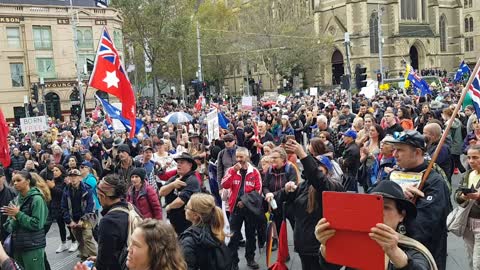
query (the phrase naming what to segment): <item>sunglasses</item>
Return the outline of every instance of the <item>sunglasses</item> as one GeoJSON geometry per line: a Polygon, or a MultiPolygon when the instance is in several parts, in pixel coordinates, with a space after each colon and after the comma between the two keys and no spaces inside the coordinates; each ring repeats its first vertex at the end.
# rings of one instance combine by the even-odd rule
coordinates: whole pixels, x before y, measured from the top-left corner
{"type": "Polygon", "coordinates": [[[233,142],[233,140],[225,140],[226,143],[233,142]]]}

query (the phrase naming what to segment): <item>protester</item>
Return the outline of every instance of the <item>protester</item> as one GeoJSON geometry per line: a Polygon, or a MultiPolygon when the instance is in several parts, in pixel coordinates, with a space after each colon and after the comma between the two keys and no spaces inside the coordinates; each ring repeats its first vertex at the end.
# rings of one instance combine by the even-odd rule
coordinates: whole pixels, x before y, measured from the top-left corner
{"type": "MultiPolygon", "coordinates": [[[[314,236],[315,225],[322,217],[322,191],[344,191],[340,183],[328,179],[333,169],[329,158],[325,156],[320,156],[319,161],[310,155],[306,154],[301,145],[293,140],[289,140],[286,145],[286,149],[295,153],[301,161],[304,168],[305,181],[299,183],[298,188],[296,182],[288,182],[282,191],[282,195],[279,204],[285,201],[292,205],[295,220],[294,237],[294,248],[301,258],[302,270],[320,269],[318,253],[320,245],[314,236]]],[[[325,152],[323,147],[323,151],[319,148],[319,152],[325,152]]]]}
{"type": "Polygon", "coordinates": [[[138,225],[131,236],[132,240],[132,244],[129,246],[129,250],[127,262],[127,266],[129,270],[157,269],[168,270],[186,270],[187,266],[177,239],[177,235],[171,225],[157,220],[150,219],[146,219],[138,225]]]}
{"type": "Polygon", "coordinates": [[[126,182],[120,179],[119,175],[111,174],[102,178],[97,187],[97,192],[102,209],[101,213],[102,215],[98,227],[98,254],[95,259],[95,263],[97,270],[112,270],[121,269],[120,259],[124,250],[127,245],[127,241],[129,229],[129,222],[128,205],[124,198],[126,190],[126,182]],[[118,210],[123,208],[124,211],[118,210]]]}
{"type": "Polygon", "coordinates": [[[180,234],[186,230],[191,224],[185,217],[185,206],[193,194],[200,191],[199,181],[195,175],[195,171],[197,166],[192,156],[186,152],[174,159],[177,163],[177,174],[170,178],[165,185],[160,188],[159,195],[165,197],[167,217],[168,218],[178,234],[180,234]]]}
{"type": "Polygon", "coordinates": [[[85,159],[79,167],[81,174],[82,178],[82,182],[83,182],[88,185],[92,192],[93,197],[95,204],[95,211],[97,214],[101,207],[98,198],[96,191],[97,181],[96,173],[93,168],[93,164],[85,159]]]}
{"type": "Polygon", "coordinates": [[[342,169],[344,173],[344,179],[342,183],[347,191],[358,191],[357,178],[357,174],[360,164],[360,150],[358,146],[355,141],[357,134],[354,130],[350,130],[343,134],[342,139],[345,146],[345,150],[342,155],[338,162],[342,169]]]}
{"type": "Polygon", "coordinates": [[[241,236],[241,228],[245,222],[245,229],[246,243],[245,256],[248,266],[253,269],[259,269],[259,265],[255,260],[255,242],[256,218],[250,209],[247,208],[242,198],[250,193],[256,193],[260,196],[262,187],[261,176],[258,170],[249,162],[250,154],[247,148],[239,147],[236,151],[236,164],[227,170],[227,172],[223,178],[221,184],[222,188],[227,189],[231,189],[232,193],[228,201],[230,213],[230,227],[233,235],[228,246],[232,253],[233,261],[232,270],[238,269],[239,258],[238,257],[238,249],[241,236]]]}
{"type": "Polygon", "coordinates": [[[144,218],[154,218],[160,220],[162,219],[162,211],[158,196],[154,188],[147,183],[146,178],[146,170],[143,168],[135,168],[131,173],[131,185],[127,193],[127,201],[133,204],[139,211],[144,218]]]}
{"type": "Polygon", "coordinates": [[[37,270],[45,269],[45,259],[44,250],[46,246],[46,238],[44,228],[47,220],[48,210],[45,198],[38,188],[36,187],[36,183],[29,172],[25,171],[18,171],[13,175],[13,179],[14,186],[19,194],[12,203],[2,208],[2,213],[8,216],[7,220],[3,226],[7,232],[11,233],[14,250],[14,258],[24,269],[33,269],[37,270]]]}
{"type": "Polygon", "coordinates": [[[236,150],[238,147],[236,146],[236,142],[234,136],[231,134],[227,134],[223,136],[223,140],[225,143],[225,149],[221,150],[218,155],[216,165],[217,163],[217,181],[221,182],[221,181],[226,173],[226,171],[236,163],[236,150]]]}
{"type": "Polygon", "coordinates": [[[478,237],[479,233],[480,206],[476,203],[480,198],[480,194],[478,190],[480,187],[480,145],[473,145],[468,150],[468,163],[472,169],[467,170],[460,182],[459,187],[455,194],[455,199],[458,204],[466,207],[468,203],[472,204],[471,209],[468,214],[468,219],[463,236],[467,250],[467,255],[469,263],[471,269],[480,269],[480,261],[478,255],[475,251],[479,248],[480,242],[478,237]],[[472,192],[462,191],[462,189],[472,189],[472,192]]]}
{"type": "MultiPolygon", "coordinates": [[[[439,270],[444,270],[446,267],[447,237],[446,219],[448,214],[452,208],[450,201],[450,194],[447,184],[448,179],[444,179],[437,171],[432,170],[429,175],[422,190],[420,190],[414,185],[405,186],[405,196],[411,201],[416,195],[417,218],[407,225],[412,228],[410,236],[425,245],[432,254],[439,270]]],[[[424,136],[416,131],[407,131],[400,134],[398,138],[387,142],[394,144],[395,149],[394,154],[397,164],[403,171],[408,172],[421,174],[427,168],[428,164],[424,157],[425,151],[425,143],[424,136]]]]}
{"type": "Polygon", "coordinates": [[[73,169],[67,172],[70,183],[65,187],[63,193],[62,202],[61,202],[63,214],[64,222],[69,226],[73,233],[77,242],[73,243],[69,251],[75,247],[79,248],[81,260],[85,260],[91,256],[96,256],[96,248],[93,242],[93,230],[96,221],[95,206],[92,189],[85,183],[82,180],[81,172],[77,169],[73,169]]]}
{"type": "MultiPolygon", "coordinates": [[[[9,204],[17,195],[14,189],[7,184],[9,183],[6,183],[6,179],[5,170],[2,168],[0,168],[0,209],[4,207],[9,205],[9,204]]],[[[1,225],[0,228],[0,233],[1,231],[0,240],[3,242],[7,238],[8,234],[8,233],[1,225]]],[[[2,215],[1,214],[0,219],[2,226],[7,220],[8,216],[6,215],[2,215]]]]}
{"type": "MultiPolygon", "coordinates": [[[[424,126],[423,130],[423,134],[427,145],[426,146],[427,153],[432,157],[434,153],[439,146],[440,139],[442,135],[442,130],[440,125],[436,123],[432,122],[424,126]]],[[[451,179],[453,172],[453,168],[454,164],[451,155],[451,149],[447,141],[442,145],[438,156],[436,162],[445,173],[448,177],[449,182],[451,183],[451,179]]]]}
{"type": "MultiPolygon", "coordinates": [[[[408,220],[416,219],[416,210],[415,205],[406,199],[400,186],[392,181],[381,181],[368,193],[381,195],[384,199],[383,216],[384,221],[372,228],[369,237],[376,242],[383,250],[387,256],[385,269],[413,269],[436,270],[437,268],[434,259],[428,250],[420,243],[408,237],[410,228],[406,225],[408,220]]],[[[329,228],[331,224],[323,217],[316,226],[315,231],[315,236],[321,244],[320,253],[320,267],[316,269],[339,269],[343,266],[338,266],[328,263],[325,258],[328,251],[326,247],[327,241],[335,235],[335,230],[329,228]]]]}
{"type": "Polygon", "coordinates": [[[179,239],[189,270],[216,270],[231,269],[231,256],[225,244],[224,222],[223,217],[222,210],[215,205],[215,201],[213,196],[202,193],[192,195],[186,206],[186,219],[192,222],[192,226],[180,235],[179,239]],[[221,258],[218,254],[224,255],[221,258]]]}

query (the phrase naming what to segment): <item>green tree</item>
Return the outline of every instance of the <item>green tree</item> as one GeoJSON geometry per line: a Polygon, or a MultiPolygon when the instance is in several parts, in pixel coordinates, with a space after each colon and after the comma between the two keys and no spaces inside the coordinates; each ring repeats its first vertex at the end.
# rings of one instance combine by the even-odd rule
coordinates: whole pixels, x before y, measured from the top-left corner
{"type": "Polygon", "coordinates": [[[240,7],[238,12],[239,22],[237,40],[234,44],[238,50],[244,50],[250,62],[254,63],[266,70],[271,80],[272,85],[277,85],[282,76],[291,76],[317,69],[322,55],[331,48],[333,41],[330,37],[317,37],[314,30],[314,16],[310,12],[304,1],[274,0],[256,0],[240,7]]]}
{"type": "MultiPolygon", "coordinates": [[[[192,15],[194,15],[196,0],[112,0],[112,6],[119,10],[124,20],[123,30],[125,38],[130,41],[135,51],[135,64],[140,67],[144,66],[142,58],[143,54],[149,60],[152,66],[151,76],[154,80],[156,89],[160,88],[159,79],[172,82],[178,82],[180,75],[178,60],[178,52],[182,50],[184,58],[184,62],[189,62],[191,48],[192,32],[192,15]]],[[[189,65],[184,65],[186,69],[185,73],[193,72],[189,69],[189,65]]],[[[142,70],[139,75],[145,75],[142,70]]],[[[154,97],[156,97],[156,91],[154,91],[154,97]]]]}

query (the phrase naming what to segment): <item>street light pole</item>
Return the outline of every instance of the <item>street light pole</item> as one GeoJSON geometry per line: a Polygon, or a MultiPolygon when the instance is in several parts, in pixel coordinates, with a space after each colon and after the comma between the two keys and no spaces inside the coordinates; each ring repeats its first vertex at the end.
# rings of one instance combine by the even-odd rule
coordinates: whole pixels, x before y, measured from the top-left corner
{"type": "Polygon", "coordinates": [[[378,3],[378,47],[379,61],[379,65],[380,69],[381,79],[378,83],[380,83],[378,85],[380,88],[380,85],[383,81],[384,77],[383,66],[383,44],[382,21],[382,17],[383,13],[381,9],[380,10],[380,6],[378,3]]]}
{"type": "Polygon", "coordinates": [[[344,45],[345,43],[345,48],[347,60],[347,67],[345,68],[349,83],[348,84],[348,89],[346,89],[348,94],[348,103],[351,109],[352,109],[352,103],[351,84],[351,76],[350,57],[350,37],[348,32],[345,32],[345,40],[344,45]]]}
{"type": "Polygon", "coordinates": [[[182,99],[185,100],[185,88],[183,76],[183,68],[182,53],[180,49],[178,52],[179,65],[180,71],[181,87],[180,87],[182,94],[182,99]]]}
{"type": "Polygon", "coordinates": [[[72,0],[70,0],[70,8],[72,16],[72,29],[74,36],[74,41],[75,57],[76,61],[77,79],[77,87],[79,94],[80,98],[80,102],[81,114],[80,119],[81,123],[85,123],[85,111],[86,103],[84,99],[82,84],[81,76],[81,72],[82,68],[80,67],[79,66],[79,50],[78,46],[77,21],[75,18],[75,14],[74,13],[72,0]]]}
{"type": "Polygon", "coordinates": [[[196,30],[197,36],[197,44],[198,62],[198,79],[201,83],[203,80],[202,72],[201,55],[201,43],[200,30],[200,26],[198,20],[197,22],[196,30]]]}

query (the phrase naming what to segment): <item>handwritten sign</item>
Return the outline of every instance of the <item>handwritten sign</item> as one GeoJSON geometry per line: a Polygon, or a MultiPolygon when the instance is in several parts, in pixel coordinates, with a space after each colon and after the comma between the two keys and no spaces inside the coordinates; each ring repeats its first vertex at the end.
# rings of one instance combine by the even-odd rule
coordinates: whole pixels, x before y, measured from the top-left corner
{"type": "Polygon", "coordinates": [[[48,126],[46,117],[44,116],[40,116],[36,117],[20,118],[20,124],[22,132],[25,133],[33,132],[42,131],[48,130],[48,126]]]}
{"type": "Polygon", "coordinates": [[[219,128],[220,130],[219,123],[217,109],[214,109],[214,110],[207,114],[207,123],[208,139],[210,142],[214,140],[219,138],[219,128]]]}

